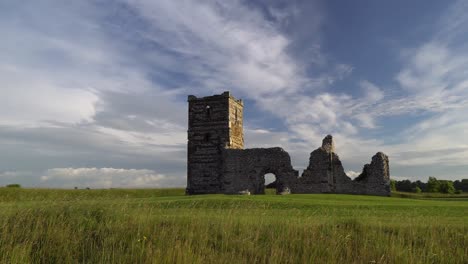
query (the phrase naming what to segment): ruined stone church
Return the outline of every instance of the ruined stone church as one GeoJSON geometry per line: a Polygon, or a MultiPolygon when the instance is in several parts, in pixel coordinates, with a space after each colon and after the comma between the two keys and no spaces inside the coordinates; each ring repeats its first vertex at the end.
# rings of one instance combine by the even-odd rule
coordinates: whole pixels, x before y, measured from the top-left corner
{"type": "Polygon", "coordinates": [[[333,139],[330,134],[323,139],[322,145],[310,154],[309,164],[300,177],[298,171],[294,170],[291,164],[290,155],[280,147],[244,149],[243,124],[243,101],[235,98],[228,91],[221,94],[199,98],[192,95],[188,95],[188,131],[187,194],[213,194],[217,193],[232,194],[265,194],[265,174],[272,173],[276,178],[276,194],[303,193],[334,193],[379,195],[386,196],[390,195],[389,161],[387,156],[380,152],[373,156],[371,163],[365,165],[361,174],[353,180],[345,174],[341,161],[335,151],[333,139]]]}

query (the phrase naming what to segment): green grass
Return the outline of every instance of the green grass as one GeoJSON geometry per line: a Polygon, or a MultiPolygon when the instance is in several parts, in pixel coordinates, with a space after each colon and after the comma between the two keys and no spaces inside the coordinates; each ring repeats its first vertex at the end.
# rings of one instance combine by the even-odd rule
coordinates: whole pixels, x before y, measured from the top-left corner
{"type": "Polygon", "coordinates": [[[456,194],[431,193],[418,193],[398,192],[392,192],[392,197],[406,198],[421,199],[429,199],[434,200],[436,199],[449,201],[447,200],[460,201],[468,201],[468,193],[456,194]]]}
{"type": "Polygon", "coordinates": [[[126,190],[56,190],[0,188],[0,263],[468,263],[468,203],[465,198],[414,196],[409,198],[322,194],[277,196],[272,194],[254,196],[216,195],[185,196],[182,189],[126,190]]]}

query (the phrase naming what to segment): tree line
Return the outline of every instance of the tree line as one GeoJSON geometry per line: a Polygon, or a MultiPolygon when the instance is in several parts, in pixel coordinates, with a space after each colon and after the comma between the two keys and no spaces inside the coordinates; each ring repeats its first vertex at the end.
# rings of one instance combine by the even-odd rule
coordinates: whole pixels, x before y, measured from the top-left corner
{"type": "Polygon", "coordinates": [[[412,192],[418,193],[422,192],[441,193],[454,194],[454,193],[458,194],[464,192],[468,192],[468,179],[456,180],[457,181],[443,180],[439,180],[434,177],[429,177],[428,182],[423,182],[419,180],[413,182],[409,180],[400,180],[402,181],[391,180],[391,191],[412,192]]]}

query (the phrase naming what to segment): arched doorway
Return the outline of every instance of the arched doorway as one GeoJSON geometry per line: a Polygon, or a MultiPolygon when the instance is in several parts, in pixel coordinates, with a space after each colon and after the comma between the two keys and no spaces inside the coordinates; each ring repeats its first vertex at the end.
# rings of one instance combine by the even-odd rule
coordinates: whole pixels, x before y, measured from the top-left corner
{"type": "Polygon", "coordinates": [[[266,173],[264,176],[264,193],[267,194],[275,194],[276,192],[276,175],[272,173],[266,173]]]}

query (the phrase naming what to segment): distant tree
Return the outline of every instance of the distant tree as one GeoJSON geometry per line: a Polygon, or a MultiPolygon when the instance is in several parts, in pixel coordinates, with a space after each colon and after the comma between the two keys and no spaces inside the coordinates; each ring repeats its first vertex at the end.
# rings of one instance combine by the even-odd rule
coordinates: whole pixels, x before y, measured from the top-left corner
{"type": "Polygon", "coordinates": [[[401,181],[397,181],[396,184],[396,188],[398,191],[407,192],[411,192],[412,190],[412,182],[409,180],[403,180],[401,181]]]}
{"type": "Polygon", "coordinates": [[[403,180],[399,181],[393,180],[390,181],[390,186],[392,191],[411,192],[416,192],[417,188],[422,192],[436,192],[451,193],[455,193],[455,190],[460,190],[460,192],[468,192],[468,179],[457,180],[453,182],[445,180],[438,180],[434,177],[429,177],[428,182],[426,183],[419,180],[413,182],[409,180],[403,180]],[[454,188],[450,187],[453,186],[454,188]]]}
{"type": "Polygon", "coordinates": [[[397,191],[396,186],[396,181],[394,180],[390,180],[390,184],[391,190],[392,192],[397,191]]]}
{"type": "Polygon", "coordinates": [[[455,191],[455,194],[462,194],[463,192],[463,191],[459,189],[455,191]]]}
{"type": "Polygon", "coordinates": [[[455,188],[452,181],[442,180],[440,181],[439,182],[439,191],[442,193],[452,194],[455,193],[455,188]]]}
{"type": "Polygon", "coordinates": [[[461,189],[461,181],[460,180],[456,180],[452,183],[454,183],[454,187],[458,190],[461,189]]]}
{"type": "Polygon", "coordinates": [[[440,188],[440,182],[434,177],[429,177],[427,185],[427,191],[435,193],[435,192],[439,192],[440,188]]]}
{"type": "Polygon", "coordinates": [[[454,187],[458,190],[460,190],[464,192],[468,192],[468,179],[462,179],[461,181],[459,180],[454,181],[454,187]]]}
{"type": "Polygon", "coordinates": [[[419,180],[415,181],[417,182],[413,182],[413,187],[419,187],[421,190],[422,191],[426,192],[427,190],[427,184],[419,180]]]}
{"type": "Polygon", "coordinates": [[[413,188],[413,192],[416,193],[421,193],[422,191],[420,187],[417,186],[413,188]]]}
{"type": "Polygon", "coordinates": [[[19,184],[9,184],[7,185],[6,186],[6,187],[11,188],[21,188],[21,185],[19,184]]]}
{"type": "Polygon", "coordinates": [[[462,187],[460,189],[465,192],[468,192],[468,179],[462,179],[461,181],[461,185],[462,187]]]}

